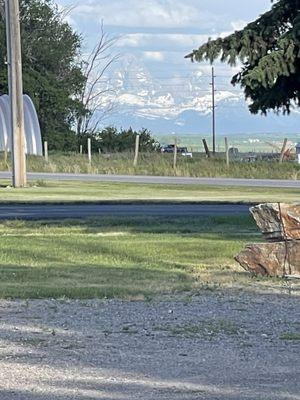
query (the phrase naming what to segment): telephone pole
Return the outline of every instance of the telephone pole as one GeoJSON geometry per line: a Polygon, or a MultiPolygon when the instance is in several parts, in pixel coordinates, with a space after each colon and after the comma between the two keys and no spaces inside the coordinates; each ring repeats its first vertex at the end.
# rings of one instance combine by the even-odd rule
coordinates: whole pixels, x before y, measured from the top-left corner
{"type": "Polygon", "coordinates": [[[215,100],[215,80],[214,67],[212,67],[212,80],[211,84],[212,88],[212,126],[213,144],[213,153],[215,156],[216,150],[216,117],[215,113],[216,109],[215,100]]]}
{"type": "Polygon", "coordinates": [[[13,181],[13,185],[15,188],[26,187],[26,166],[25,143],[24,120],[23,97],[22,65],[20,27],[20,21],[19,0],[5,0],[6,27],[7,45],[8,78],[9,84],[9,90],[11,114],[12,159],[13,181]]]}

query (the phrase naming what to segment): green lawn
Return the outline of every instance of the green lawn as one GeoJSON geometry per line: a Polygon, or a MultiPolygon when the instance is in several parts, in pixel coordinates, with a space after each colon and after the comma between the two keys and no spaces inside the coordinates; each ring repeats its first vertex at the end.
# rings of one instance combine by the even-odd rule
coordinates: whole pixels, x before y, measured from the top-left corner
{"type": "Polygon", "coordinates": [[[66,182],[44,181],[32,182],[31,187],[24,189],[15,189],[8,187],[9,181],[0,181],[0,202],[74,202],[78,201],[82,202],[113,201],[192,201],[199,202],[204,201],[249,202],[274,202],[281,201],[292,202],[299,201],[300,193],[298,189],[283,189],[232,187],[190,186],[178,185],[154,185],[132,184],[105,183],[95,182],[65,181],[66,182]]]}
{"type": "Polygon", "coordinates": [[[260,236],[250,217],[205,217],[149,218],[137,217],[111,218],[107,217],[80,221],[34,222],[13,221],[0,223],[0,298],[40,298],[49,297],[92,298],[96,297],[147,298],[148,296],[192,290],[240,287],[248,288],[273,284],[275,280],[253,279],[234,262],[233,257],[249,242],[260,240],[260,236]]]}

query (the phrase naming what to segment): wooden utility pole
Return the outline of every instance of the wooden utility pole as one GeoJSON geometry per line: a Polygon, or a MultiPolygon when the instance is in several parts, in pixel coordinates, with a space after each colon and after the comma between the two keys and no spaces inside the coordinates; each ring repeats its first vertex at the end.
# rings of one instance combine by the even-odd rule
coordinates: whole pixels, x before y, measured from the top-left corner
{"type": "Polygon", "coordinates": [[[11,115],[12,145],[12,159],[13,181],[13,186],[17,188],[26,186],[26,166],[25,143],[24,118],[23,99],[22,65],[21,49],[19,0],[5,0],[6,22],[7,50],[8,74],[11,115]]]}
{"type": "Polygon", "coordinates": [[[212,67],[212,80],[211,84],[212,88],[212,127],[213,145],[213,153],[215,156],[216,150],[216,119],[215,112],[216,108],[215,101],[215,80],[214,67],[212,67]]]}
{"type": "Polygon", "coordinates": [[[136,135],[135,147],[135,151],[134,162],[133,164],[135,168],[136,167],[138,163],[139,150],[140,136],[141,135],[136,135]]]}

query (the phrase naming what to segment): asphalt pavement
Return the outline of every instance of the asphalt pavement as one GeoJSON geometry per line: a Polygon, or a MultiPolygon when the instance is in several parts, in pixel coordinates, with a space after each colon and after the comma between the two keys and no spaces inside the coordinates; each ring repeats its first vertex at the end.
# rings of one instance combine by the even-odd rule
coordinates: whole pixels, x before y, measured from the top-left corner
{"type": "Polygon", "coordinates": [[[2,204],[0,207],[0,220],[15,219],[37,220],[40,219],[77,219],[89,217],[106,216],[198,216],[221,215],[248,215],[250,206],[242,204],[25,204],[2,204]]]}
{"type": "MultiPolygon", "coordinates": [[[[255,187],[282,188],[289,188],[300,189],[300,180],[284,180],[262,179],[245,179],[223,178],[202,178],[180,177],[156,176],[149,176],[137,175],[133,176],[121,175],[103,175],[81,174],[49,173],[28,173],[28,180],[39,180],[76,181],[88,181],[120,183],[145,184],[160,184],[193,185],[216,186],[224,186],[255,187]]],[[[7,172],[0,172],[0,179],[11,179],[11,173],[7,172]]]]}

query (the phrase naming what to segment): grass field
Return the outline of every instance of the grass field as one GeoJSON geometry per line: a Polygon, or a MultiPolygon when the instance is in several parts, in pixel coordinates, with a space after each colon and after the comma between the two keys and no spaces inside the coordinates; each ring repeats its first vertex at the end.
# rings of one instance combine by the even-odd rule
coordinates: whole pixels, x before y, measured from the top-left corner
{"type": "MultiPolygon", "coordinates": [[[[93,156],[91,165],[88,163],[86,155],[81,155],[73,153],[64,154],[62,153],[53,153],[49,155],[49,162],[45,162],[44,158],[32,156],[27,157],[27,165],[28,171],[35,172],[53,172],[76,173],[106,174],[147,175],[205,177],[219,177],[273,179],[300,179],[300,166],[295,162],[286,162],[280,165],[277,161],[269,162],[231,162],[230,166],[228,169],[224,158],[206,159],[203,155],[195,154],[193,159],[188,158],[178,155],[178,161],[176,171],[173,168],[173,155],[169,154],[151,153],[141,154],[139,158],[139,162],[137,167],[133,167],[133,159],[134,157],[132,153],[121,153],[97,155],[93,156]]],[[[0,157],[0,171],[4,171],[10,168],[10,163],[5,163],[3,153],[0,157]]]]}
{"type": "MultiPolygon", "coordinates": [[[[217,151],[225,151],[225,136],[227,136],[230,146],[238,148],[240,152],[265,152],[280,151],[285,138],[288,138],[289,144],[300,142],[300,133],[292,133],[288,134],[279,132],[275,134],[273,133],[231,133],[230,135],[218,134],[216,138],[216,145],[217,151]]],[[[180,145],[185,146],[196,151],[203,151],[202,137],[205,138],[210,148],[212,148],[212,137],[211,133],[202,135],[189,133],[191,134],[182,134],[176,135],[180,145]]],[[[158,141],[163,144],[174,143],[174,135],[167,135],[161,134],[156,136],[158,141]]]]}
{"type": "Polygon", "coordinates": [[[207,201],[218,202],[275,202],[279,201],[294,202],[299,202],[300,194],[298,189],[287,189],[224,187],[173,185],[156,185],[134,184],[69,181],[60,182],[50,181],[42,181],[32,182],[30,187],[23,189],[13,189],[7,179],[0,182],[0,203],[7,202],[88,202],[111,201],[176,201],[183,202],[187,201],[196,202],[203,202],[207,201]]]}
{"type": "Polygon", "coordinates": [[[260,236],[250,217],[209,217],[145,218],[141,217],[125,218],[111,218],[89,219],[81,221],[26,222],[18,221],[0,223],[0,298],[58,298],[62,297],[77,298],[111,297],[132,298],[147,298],[155,295],[194,290],[210,290],[232,288],[241,286],[248,290],[252,287],[264,287],[275,283],[284,285],[278,281],[252,278],[234,263],[233,257],[243,248],[246,243],[260,240],[260,236]]]}

